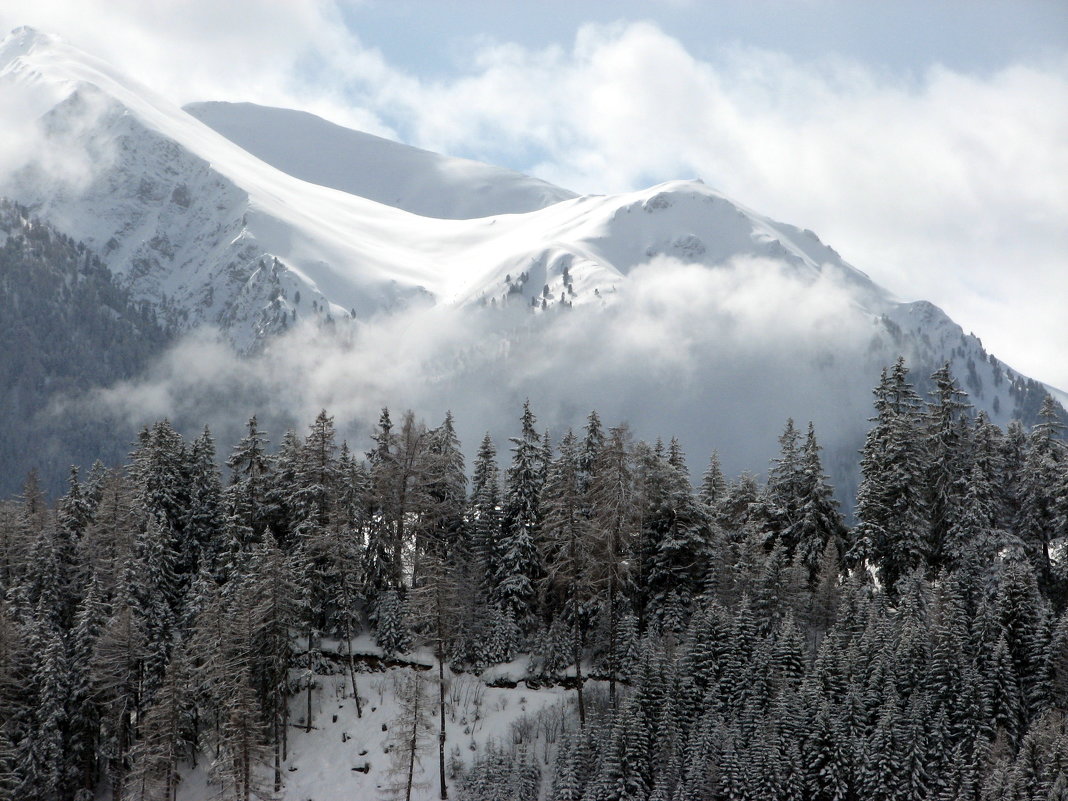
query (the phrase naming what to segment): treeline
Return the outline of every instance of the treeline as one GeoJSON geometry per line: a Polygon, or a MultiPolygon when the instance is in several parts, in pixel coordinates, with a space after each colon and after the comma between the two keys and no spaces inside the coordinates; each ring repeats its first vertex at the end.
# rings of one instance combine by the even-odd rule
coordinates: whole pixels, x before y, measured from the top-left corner
{"type": "Polygon", "coordinates": [[[140,373],[167,346],[173,332],[158,319],[158,309],[150,303],[136,301],[86,245],[55,230],[50,224],[32,218],[26,207],[0,197],[0,340],[4,345],[0,350],[0,497],[16,493],[31,465],[39,467],[52,497],[60,493],[65,470],[73,462],[97,459],[119,461],[129,443],[117,440],[106,422],[60,414],[49,407],[55,402],[78,396],[95,387],[109,386],[140,373]]]}
{"type": "MultiPolygon", "coordinates": [[[[695,492],[680,442],[636,443],[625,425],[606,428],[592,412],[583,431],[549,439],[526,404],[506,461],[487,435],[468,474],[450,415],[436,428],[383,411],[362,459],[337,442],[331,417],[322,411],[303,437],[287,431],[274,451],[253,417],[220,472],[210,431],[188,442],[165,420],[143,431],[124,469],[72,470],[68,492],[50,509],[31,476],[21,497],[0,507],[0,800],[85,801],[106,790],[116,798],[174,798],[181,765],[204,759],[224,798],[267,798],[281,791],[289,728],[313,726],[312,694],[319,676],[340,661],[356,688],[352,638],[369,630],[387,656],[429,645],[442,678],[445,666],[475,672],[527,653],[531,681],[564,681],[575,688],[575,725],[559,748],[550,792],[553,799],[1062,799],[1068,796],[1068,617],[1064,616],[1068,459],[1052,400],[1029,434],[1016,424],[1003,431],[972,410],[946,367],[934,374],[931,398],[921,401],[899,361],[874,390],[876,412],[864,450],[856,527],[846,528],[822,469],[816,435],[787,423],[764,484],[748,473],[728,482],[714,454],[695,492]],[[588,671],[604,693],[585,693],[588,671]]],[[[445,740],[437,737],[440,792],[453,783],[467,799],[536,798],[538,778],[520,752],[501,752],[447,776],[445,740]]],[[[431,748],[426,713],[447,703],[443,681],[430,699],[413,687],[412,748],[431,748]]]]}

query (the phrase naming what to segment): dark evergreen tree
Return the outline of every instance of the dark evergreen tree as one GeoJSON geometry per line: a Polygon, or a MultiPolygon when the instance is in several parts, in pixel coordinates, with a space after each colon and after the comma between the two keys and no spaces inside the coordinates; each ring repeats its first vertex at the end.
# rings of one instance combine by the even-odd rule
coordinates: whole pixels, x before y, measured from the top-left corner
{"type": "Polygon", "coordinates": [[[538,551],[541,517],[540,499],[544,482],[542,441],[534,427],[535,419],[528,402],[524,402],[521,435],[512,439],[513,459],[507,474],[501,534],[499,541],[501,561],[495,600],[504,612],[512,617],[525,633],[532,629],[536,613],[535,607],[536,587],[543,574],[538,551]]]}
{"type": "Polygon", "coordinates": [[[189,507],[185,524],[188,534],[188,539],[198,554],[197,570],[205,562],[216,575],[221,577],[225,568],[228,545],[223,507],[223,498],[220,474],[216,461],[215,441],[206,425],[201,435],[193,442],[189,456],[189,507]]]}
{"type": "Polygon", "coordinates": [[[248,420],[246,434],[234,448],[226,463],[231,471],[230,485],[226,492],[226,505],[230,535],[229,562],[238,557],[236,553],[248,547],[251,543],[261,541],[272,513],[269,497],[270,475],[270,461],[267,449],[268,441],[265,433],[259,429],[256,415],[248,420]]]}
{"type": "Polygon", "coordinates": [[[929,523],[928,562],[934,571],[947,564],[947,547],[953,541],[952,533],[961,516],[970,468],[971,446],[970,405],[967,401],[967,394],[958,387],[947,363],[932,374],[931,379],[934,385],[926,412],[926,441],[924,451],[927,458],[926,483],[929,523]]]}
{"type": "Polygon", "coordinates": [[[921,433],[920,401],[908,379],[908,372],[903,360],[899,359],[890,372],[884,370],[880,384],[874,391],[876,414],[866,440],[861,461],[861,482],[858,492],[856,512],[859,522],[853,532],[854,540],[850,557],[854,563],[866,561],[875,566],[884,585],[891,591],[899,578],[913,569],[927,565],[930,557],[929,538],[929,513],[924,486],[925,455],[921,433]]]}

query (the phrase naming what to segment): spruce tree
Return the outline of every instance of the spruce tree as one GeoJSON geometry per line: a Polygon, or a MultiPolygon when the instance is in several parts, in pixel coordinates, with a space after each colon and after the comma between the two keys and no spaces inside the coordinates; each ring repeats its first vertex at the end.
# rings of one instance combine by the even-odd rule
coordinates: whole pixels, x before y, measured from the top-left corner
{"type": "Polygon", "coordinates": [[[501,534],[499,542],[501,563],[496,592],[496,602],[506,614],[511,616],[526,634],[532,630],[536,614],[535,603],[537,583],[541,580],[543,570],[538,553],[541,517],[540,499],[544,482],[542,441],[534,427],[535,419],[528,400],[524,404],[521,422],[522,428],[520,436],[512,439],[513,458],[507,474],[501,534]]]}
{"type": "Polygon", "coordinates": [[[889,372],[884,369],[879,386],[874,390],[876,414],[862,453],[860,486],[858,492],[856,512],[859,522],[854,531],[854,540],[850,555],[852,562],[866,562],[875,566],[885,587],[891,591],[899,578],[915,568],[927,565],[930,554],[928,503],[924,491],[924,470],[927,463],[921,431],[920,401],[908,379],[908,370],[900,358],[889,372]]]}
{"type": "Polygon", "coordinates": [[[268,441],[265,433],[259,429],[256,416],[252,416],[247,423],[247,433],[234,448],[226,463],[231,471],[230,484],[226,491],[226,505],[230,535],[230,560],[235,559],[237,552],[262,539],[271,511],[268,493],[269,489],[271,464],[267,450],[268,441]]]}
{"type": "Polygon", "coordinates": [[[927,459],[925,486],[928,494],[927,505],[930,523],[928,550],[928,559],[932,570],[936,571],[947,564],[947,545],[951,540],[951,534],[961,515],[970,467],[971,448],[970,405],[967,401],[967,393],[960,389],[952,375],[947,362],[930,376],[934,386],[926,412],[926,445],[924,449],[927,459]]]}
{"type": "Polygon", "coordinates": [[[583,689],[582,660],[586,630],[587,607],[594,597],[593,568],[589,546],[590,530],[586,510],[586,499],[582,489],[581,455],[576,437],[570,430],[560,442],[558,457],[550,467],[545,487],[544,516],[542,524],[542,563],[546,572],[543,585],[544,607],[548,615],[558,615],[570,620],[570,656],[575,666],[578,712],[581,727],[585,725],[586,717],[583,689]]]}

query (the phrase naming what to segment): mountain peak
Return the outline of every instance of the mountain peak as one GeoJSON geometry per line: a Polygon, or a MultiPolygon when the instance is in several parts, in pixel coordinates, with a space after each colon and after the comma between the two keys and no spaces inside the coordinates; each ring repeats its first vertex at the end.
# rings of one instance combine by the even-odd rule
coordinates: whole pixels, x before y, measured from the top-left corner
{"type": "Polygon", "coordinates": [[[21,26],[13,29],[0,43],[0,67],[5,66],[15,59],[36,50],[51,47],[61,42],[58,37],[29,26],[21,26]]]}
{"type": "Polygon", "coordinates": [[[575,197],[574,193],[528,175],[466,159],[441,155],[339,125],[307,112],[246,103],[205,102],[186,105],[183,110],[256,157],[291,176],[423,216],[442,219],[466,219],[529,212],[575,197]]]}

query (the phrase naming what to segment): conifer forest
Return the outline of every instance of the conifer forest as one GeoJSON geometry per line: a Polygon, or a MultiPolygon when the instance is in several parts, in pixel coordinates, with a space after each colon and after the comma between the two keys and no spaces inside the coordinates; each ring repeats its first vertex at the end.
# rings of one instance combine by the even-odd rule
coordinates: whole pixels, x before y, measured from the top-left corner
{"type": "Polygon", "coordinates": [[[822,467],[816,430],[787,420],[766,477],[724,475],[716,456],[692,471],[682,442],[638,442],[627,427],[591,413],[580,431],[543,432],[529,403],[517,412],[516,435],[506,444],[487,437],[464,455],[450,414],[436,427],[383,409],[364,454],[341,442],[326,410],[303,431],[266,432],[252,416],[239,443],[219,449],[209,430],[187,439],[164,419],[142,430],[124,465],[72,467],[67,492],[51,504],[31,473],[20,496],[0,502],[0,800],[7,801],[175,800],[193,769],[205,772],[213,796],[229,801],[286,798],[289,750],[326,715],[314,701],[332,679],[354,705],[352,727],[374,701],[357,687],[369,673],[411,664],[398,688],[387,763],[375,763],[383,798],[436,797],[475,801],[1068,801],[1068,446],[1052,399],[1030,431],[1016,423],[1003,430],[972,408],[947,366],[931,376],[932,392],[920,398],[903,360],[882,373],[862,457],[853,519],[845,518],[822,467]],[[464,755],[445,733],[457,676],[484,677],[505,663],[523,666],[514,692],[560,687],[560,726],[537,748],[522,724],[489,748],[464,755]]]}

